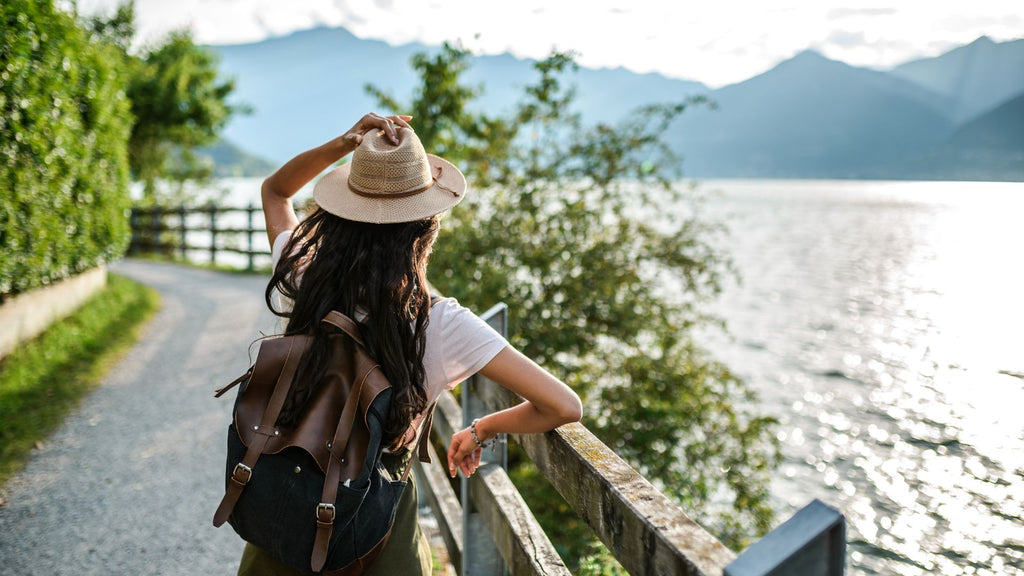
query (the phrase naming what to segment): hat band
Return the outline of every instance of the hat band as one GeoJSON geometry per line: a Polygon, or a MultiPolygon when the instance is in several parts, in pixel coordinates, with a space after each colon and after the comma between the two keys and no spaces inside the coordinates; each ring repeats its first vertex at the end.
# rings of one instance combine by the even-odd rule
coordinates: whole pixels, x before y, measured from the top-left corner
{"type": "Polygon", "coordinates": [[[428,184],[420,188],[405,192],[393,193],[371,193],[358,190],[352,183],[350,174],[349,181],[349,189],[356,195],[367,198],[380,199],[397,199],[411,197],[422,193],[428,190],[434,186],[441,173],[442,167],[438,165],[436,173],[428,184]]]}

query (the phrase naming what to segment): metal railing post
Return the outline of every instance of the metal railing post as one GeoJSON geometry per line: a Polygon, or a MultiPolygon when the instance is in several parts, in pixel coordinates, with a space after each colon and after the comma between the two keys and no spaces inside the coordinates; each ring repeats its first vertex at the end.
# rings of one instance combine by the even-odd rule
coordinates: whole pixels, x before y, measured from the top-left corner
{"type": "Polygon", "coordinates": [[[724,569],[723,576],[843,576],[845,567],[846,545],[845,517],[839,510],[815,499],[789,519],[749,547],[724,569]]]}
{"type": "MultiPolygon", "coordinates": [[[[499,576],[505,573],[504,563],[480,514],[474,510],[470,498],[469,480],[461,476],[460,483],[461,501],[463,517],[463,537],[464,549],[462,561],[462,576],[499,576]]],[[[463,427],[468,427],[474,419],[482,417],[490,412],[476,391],[483,376],[478,373],[462,384],[461,405],[462,403],[463,427]]],[[[480,317],[507,339],[507,304],[497,304],[480,317]]],[[[481,464],[493,463],[507,470],[507,445],[502,435],[500,441],[491,449],[482,450],[481,464]]]]}

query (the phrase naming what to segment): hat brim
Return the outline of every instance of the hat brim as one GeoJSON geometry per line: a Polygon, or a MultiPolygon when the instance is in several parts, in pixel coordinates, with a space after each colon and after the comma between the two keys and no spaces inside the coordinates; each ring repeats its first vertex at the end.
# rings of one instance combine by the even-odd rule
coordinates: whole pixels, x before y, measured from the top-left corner
{"type": "Polygon", "coordinates": [[[455,165],[437,156],[426,154],[433,174],[438,175],[430,187],[413,195],[401,197],[389,197],[386,193],[371,197],[357,193],[350,188],[348,181],[352,163],[344,164],[327,173],[314,185],[313,198],[321,208],[330,213],[349,220],[378,224],[408,222],[426,219],[451,208],[461,202],[466,193],[466,179],[455,165]]]}

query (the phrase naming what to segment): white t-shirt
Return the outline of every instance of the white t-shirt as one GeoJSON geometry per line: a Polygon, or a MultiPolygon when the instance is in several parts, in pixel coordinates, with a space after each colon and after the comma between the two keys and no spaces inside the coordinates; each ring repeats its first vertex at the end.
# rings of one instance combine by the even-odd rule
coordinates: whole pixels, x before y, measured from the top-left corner
{"type": "MultiPolygon", "coordinates": [[[[442,391],[451,389],[490,362],[507,344],[505,339],[469,309],[462,306],[453,298],[445,298],[431,305],[430,318],[426,331],[424,361],[428,406],[436,400],[442,391]]],[[[291,235],[289,230],[278,235],[274,242],[272,250],[272,266],[276,266],[291,235]]],[[[275,292],[279,308],[290,309],[292,303],[275,292]]],[[[413,424],[411,432],[418,429],[422,418],[422,414],[413,424]]],[[[416,434],[410,434],[411,438],[407,445],[414,445],[416,434]]]]}

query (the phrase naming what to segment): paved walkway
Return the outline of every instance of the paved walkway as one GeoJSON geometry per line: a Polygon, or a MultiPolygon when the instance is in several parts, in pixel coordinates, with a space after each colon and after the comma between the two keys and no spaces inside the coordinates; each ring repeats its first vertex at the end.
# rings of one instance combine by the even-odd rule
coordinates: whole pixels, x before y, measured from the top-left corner
{"type": "Polygon", "coordinates": [[[233,396],[214,400],[212,391],[242,373],[249,363],[245,347],[263,331],[272,332],[276,324],[262,300],[266,277],[227,274],[167,264],[127,260],[111,266],[111,271],[151,285],[161,292],[163,305],[134,348],[109,374],[104,382],[35,454],[25,470],[8,484],[8,503],[0,509],[0,576],[59,575],[234,575],[243,544],[228,525],[215,530],[210,520],[222,494],[226,427],[233,396]]]}

